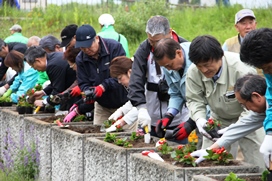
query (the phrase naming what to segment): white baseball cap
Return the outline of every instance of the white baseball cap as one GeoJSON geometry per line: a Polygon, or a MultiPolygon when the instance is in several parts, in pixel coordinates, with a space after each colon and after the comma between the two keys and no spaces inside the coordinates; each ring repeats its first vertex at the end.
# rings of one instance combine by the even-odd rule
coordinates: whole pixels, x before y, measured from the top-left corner
{"type": "Polygon", "coordinates": [[[107,27],[110,25],[112,25],[116,22],[115,21],[112,15],[108,14],[102,14],[98,19],[99,24],[100,24],[107,27]]]}
{"type": "Polygon", "coordinates": [[[16,24],[15,24],[8,30],[12,31],[11,30],[17,31],[18,30],[22,30],[22,27],[20,25],[16,24]]]}
{"type": "Polygon", "coordinates": [[[243,9],[239,11],[238,11],[235,16],[235,24],[236,24],[244,18],[247,17],[251,17],[255,19],[256,19],[256,18],[253,11],[249,9],[243,9]]]}

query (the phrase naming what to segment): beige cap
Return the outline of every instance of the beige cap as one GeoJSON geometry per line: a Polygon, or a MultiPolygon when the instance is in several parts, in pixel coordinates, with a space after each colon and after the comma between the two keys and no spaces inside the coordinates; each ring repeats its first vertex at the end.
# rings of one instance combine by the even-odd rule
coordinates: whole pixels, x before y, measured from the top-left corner
{"type": "Polygon", "coordinates": [[[13,31],[22,30],[22,27],[20,25],[16,24],[12,26],[9,30],[15,30],[13,31]]]}
{"type": "Polygon", "coordinates": [[[98,23],[107,27],[110,25],[113,25],[115,22],[114,17],[113,19],[112,15],[108,14],[103,14],[99,17],[98,21],[100,22],[98,23]]]}
{"type": "Polygon", "coordinates": [[[253,11],[249,9],[244,9],[240,10],[240,11],[236,13],[235,18],[235,24],[236,24],[244,18],[247,17],[251,17],[255,19],[256,19],[256,18],[253,11]]]}

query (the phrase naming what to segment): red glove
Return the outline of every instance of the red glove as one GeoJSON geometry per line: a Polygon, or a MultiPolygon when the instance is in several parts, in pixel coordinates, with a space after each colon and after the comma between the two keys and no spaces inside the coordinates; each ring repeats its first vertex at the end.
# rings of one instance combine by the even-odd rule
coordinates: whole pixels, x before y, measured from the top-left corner
{"type": "Polygon", "coordinates": [[[189,120],[180,124],[178,127],[173,130],[173,137],[177,140],[182,140],[188,137],[193,130],[197,127],[195,121],[193,121],[190,117],[189,120]]]}
{"type": "Polygon", "coordinates": [[[74,89],[73,87],[70,93],[71,96],[75,97],[81,95],[81,90],[79,86],[75,86],[74,89]]]}
{"type": "Polygon", "coordinates": [[[104,90],[103,86],[100,85],[95,87],[94,98],[98,98],[101,97],[104,91],[104,90]]]}
{"type": "Polygon", "coordinates": [[[163,119],[158,120],[156,124],[156,133],[158,137],[163,138],[165,134],[165,133],[164,129],[170,125],[174,117],[172,114],[168,113],[166,113],[163,119]]]}

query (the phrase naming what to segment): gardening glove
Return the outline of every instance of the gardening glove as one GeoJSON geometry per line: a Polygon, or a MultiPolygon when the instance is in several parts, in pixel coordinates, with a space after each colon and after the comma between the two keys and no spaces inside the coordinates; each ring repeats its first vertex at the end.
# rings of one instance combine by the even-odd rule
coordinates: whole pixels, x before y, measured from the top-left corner
{"type": "Polygon", "coordinates": [[[269,168],[270,164],[270,161],[272,161],[272,135],[266,135],[262,144],[260,148],[260,152],[263,156],[266,167],[269,168]]]}
{"type": "Polygon", "coordinates": [[[0,88],[0,96],[1,96],[5,93],[7,89],[3,86],[1,87],[0,88]]]}
{"type": "Polygon", "coordinates": [[[227,131],[228,127],[221,129],[216,132],[221,135],[222,135],[227,131]]]}
{"type": "Polygon", "coordinates": [[[81,90],[79,86],[74,86],[76,87],[72,88],[70,92],[70,96],[74,97],[82,95],[81,94],[81,90]]]}
{"type": "MultiPolygon", "coordinates": [[[[208,151],[207,153],[206,149],[200,149],[202,150],[198,150],[191,153],[190,155],[194,157],[198,157],[195,161],[196,164],[198,164],[206,159],[203,157],[208,155],[208,151]]],[[[209,149],[208,147],[207,149],[209,149]]]]}
{"type": "Polygon", "coordinates": [[[89,90],[87,90],[84,92],[85,96],[85,102],[89,102],[94,101],[98,98],[102,96],[103,92],[105,91],[103,86],[101,85],[98,86],[89,88],[89,90]]]}
{"type": "Polygon", "coordinates": [[[204,129],[205,125],[206,127],[207,120],[203,118],[199,118],[198,120],[197,118],[196,124],[198,129],[201,134],[211,140],[212,140],[212,138],[204,129]]]}
{"type": "Polygon", "coordinates": [[[138,119],[137,119],[139,126],[140,124],[143,129],[145,126],[148,126],[148,130],[151,130],[151,117],[150,117],[148,112],[146,108],[140,108],[138,112],[138,119]]]}
{"type": "Polygon", "coordinates": [[[67,114],[63,121],[64,122],[71,122],[73,118],[77,116],[78,114],[78,110],[77,109],[79,108],[75,107],[68,115],[67,114]]]}
{"type": "Polygon", "coordinates": [[[171,123],[174,117],[171,113],[166,113],[163,119],[158,120],[156,124],[156,133],[159,138],[163,138],[165,135],[165,131],[166,127],[168,127],[171,123]]]}
{"type": "Polygon", "coordinates": [[[106,132],[111,132],[116,131],[116,127],[119,123],[120,125],[121,120],[116,121],[113,125],[111,125],[108,129],[107,127],[106,132]]]}
{"type": "Polygon", "coordinates": [[[76,104],[74,104],[70,107],[69,112],[70,112],[74,110],[74,109],[78,107],[78,105],[76,104]]]}
{"type": "Polygon", "coordinates": [[[2,97],[4,98],[8,97],[12,94],[12,90],[10,89],[8,89],[3,95],[2,97]]]}
{"type": "Polygon", "coordinates": [[[120,117],[128,113],[133,107],[130,101],[129,101],[121,107],[116,110],[108,119],[111,120],[116,120],[120,117]]]}
{"type": "MultiPolygon", "coordinates": [[[[192,131],[196,128],[196,124],[195,121],[193,121],[190,117],[189,120],[180,124],[180,125],[173,130],[172,138],[174,138],[176,140],[182,140],[186,138],[188,138],[188,137],[192,131]]],[[[169,134],[165,134],[165,138],[168,139],[169,139],[167,135],[169,134]]],[[[171,130],[166,130],[166,132],[167,132],[171,130]]]]}

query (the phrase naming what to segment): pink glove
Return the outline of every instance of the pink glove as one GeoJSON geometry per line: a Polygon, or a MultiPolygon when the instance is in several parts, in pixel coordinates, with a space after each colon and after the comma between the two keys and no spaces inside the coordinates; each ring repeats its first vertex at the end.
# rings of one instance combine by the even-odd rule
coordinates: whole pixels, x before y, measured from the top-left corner
{"type": "Polygon", "coordinates": [[[70,112],[74,110],[74,109],[78,107],[78,105],[76,104],[74,104],[70,107],[69,112],[70,112]]]}
{"type": "Polygon", "coordinates": [[[63,121],[64,122],[71,122],[72,119],[77,116],[77,107],[74,109],[67,115],[66,116],[63,121]]]}

